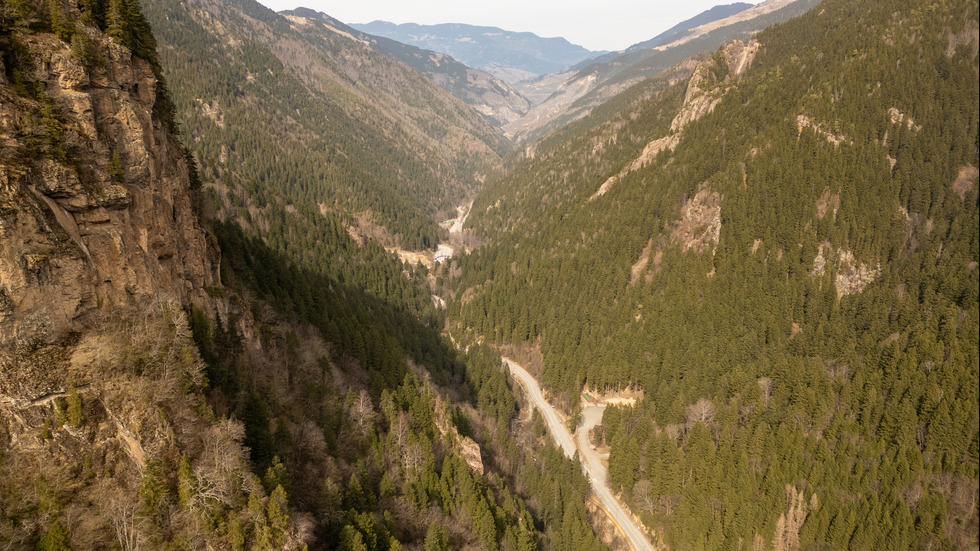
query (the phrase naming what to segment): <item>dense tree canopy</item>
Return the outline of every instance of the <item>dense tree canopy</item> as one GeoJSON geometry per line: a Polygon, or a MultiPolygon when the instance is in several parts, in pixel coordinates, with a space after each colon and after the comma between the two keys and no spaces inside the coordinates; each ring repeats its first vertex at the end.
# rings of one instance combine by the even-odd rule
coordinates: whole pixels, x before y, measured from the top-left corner
{"type": "Polygon", "coordinates": [[[646,397],[634,411],[606,411],[612,482],[674,548],[736,548],[759,537],[767,547],[785,539],[788,524],[805,547],[904,549],[931,544],[962,548],[977,535],[976,491],[978,475],[978,247],[978,106],[975,2],[953,2],[911,6],[898,2],[866,3],[832,0],[796,20],[759,33],[760,49],[746,75],[733,79],[722,52],[703,61],[701,87],[721,100],[711,113],[675,132],[669,126],[683,104],[688,82],[670,85],[666,77],[643,82],[589,117],[544,139],[476,197],[470,220],[487,245],[457,262],[449,317],[459,321],[454,330],[498,341],[541,343],[544,381],[571,402],[583,387],[642,386],[646,397]],[[639,169],[624,171],[650,141],[675,134],[679,143],[639,169]],[[704,399],[715,409],[713,418],[694,419],[690,410],[704,399]],[[600,197],[595,191],[617,174],[619,179],[600,197]]]}
{"type": "Polygon", "coordinates": [[[168,79],[174,83],[174,100],[180,124],[208,182],[220,183],[239,194],[252,197],[270,188],[294,203],[318,205],[349,220],[360,217],[386,229],[392,241],[409,250],[435,249],[439,231],[432,214],[449,211],[478,185],[478,180],[494,169],[509,145],[477,114],[413,70],[350,39],[316,25],[292,27],[287,19],[253,1],[213,3],[195,1],[144,0],[147,17],[155,26],[162,63],[168,79]]]}

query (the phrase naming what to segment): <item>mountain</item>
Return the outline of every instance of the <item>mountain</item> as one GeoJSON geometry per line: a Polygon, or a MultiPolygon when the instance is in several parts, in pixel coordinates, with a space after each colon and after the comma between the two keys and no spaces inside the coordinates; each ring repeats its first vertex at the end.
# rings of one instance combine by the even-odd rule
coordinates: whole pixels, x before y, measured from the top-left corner
{"type": "Polygon", "coordinates": [[[731,17],[752,7],[754,5],[740,2],[731,4],[715,6],[697,15],[674,26],[651,39],[633,45],[626,49],[627,53],[640,50],[650,49],[670,42],[698,27],[731,17]]]}
{"type": "Polygon", "coordinates": [[[643,80],[684,62],[693,56],[711,51],[723,44],[735,39],[746,40],[753,34],[773,24],[791,19],[805,12],[817,4],[819,0],[767,0],[751,7],[739,10],[742,5],[718,6],[676,26],[655,38],[630,47],[626,51],[607,54],[555,74],[523,82],[516,88],[526,97],[535,102],[535,107],[520,119],[504,126],[505,133],[518,143],[528,143],[552,130],[584,116],[597,106],[643,80]]]}
{"type": "MultiPolygon", "coordinates": [[[[426,270],[403,265],[375,241],[358,241],[336,212],[308,202],[286,202],[283,192],[252,181],[249,190],[231,190],[228,207],[216,193],[222,183],[201,179],[191,152],[180,147],[178,117],[156,53],[157,43],[138,2],[33,4],[0,2],[0,379],[0,539],[5,549],[355,549],[546,548],[606,550],[593,531],[586,508],[588,484],[575,463],[543,446],[528,413],[523,416],[494,349],[476,346],[460,353],[439,335],[444,321],[432,302],[426,270]]],[[[230,137],[237,122],[225,111],[219,119],[230,137]]],[[[253,101],[247,83],[239,90],[241,102],[253,101]]],[[[286,141],[285,135],[265,135],[265,141],[286,141]]]]}
{"type": "Polygon", "coordinates": [[[10,549],[106,549],[116,545],[160,546],[176,539],[220,546],[224,536],[191,518],[206,509],[219,526],[248,512],[247,501],[262,503],[263,514],[238,529],[265,530],[285,549],[298,548],[295,531],[286,526],[281,495],[241,483],[250,476],[236,422],[218,421],[204,403],[205,369],[195,354],[184,307],[194,302],[210,313],[217,309],[209,294],[220,287],[217,252],[194,208],[194,169],[174,135],[172,106],[156,60],[154,38],[135,3],[110,11],[92,4],[52,4],[40,11],[31,4],[0,4],[0,132],[4,137],[0,153],[0,387],[0,540],[10,549]],[[188,492],[190,478],[200,482],[216,500],[188,492]]]}
{"type": "Polygon", "coordinates": [[[0,342],[4,364],[13,368],[3,378],[4,391],[44,393],[55,387],[51,380],[66,377],[67,356],[37,372],[50,350],[65,342],[76,342],[78,330],[98,322],[103,306],[124,306],[153,297],[161,303],[183,303],[206,297],[206,288],[217,283],[217,267],[189,197],[191,167],[174,136],[172,106],[155,57],[151,33],[141,16],[113,17],[96,12],[103,25],[112,25],[114,40],[93,26],[72,27],[60,19],[79,15],[77,8],[66,13],[53,9],[48,21],[26,6],[13,11],[5,6],[0,31],[3,53],[0,81],[0,119],[5,137],[0,165],[3,188],[3,233],[0,275],[3,281],[0,342]],[[54,33],[29,33],[27,27],[42,27],[47,23],[54,33]]]}
{"type": "Polygon", "coordinates": [[[502,80],[513,84],[526,79],[555,72],[606,52],[594,52],[570,43],[564,38],[543,38],[528,32],[513,32],[494,27],[487,27],[453,23],[436,25],[396,24],[384,21],[376,21],[365,24],[350,24],[354,28],[373,35],[385,37],[407,44],[449,55],[467,65],[487,72],[502,80]]]}
{"type": "Polygon", "coordinates": [[[368,45],[375,51],[397,59],[419,72],[482,114],[497,127],[517,119],[528,111],[531,105],[529,101],[518,93],[508,84],[487,73],[473,69],[447,55],[415,47],[383,37],[376,37],[352,28],[325,14],[302,8],[283,12],[284,16],[319,22],[328,31],[344,33],[368,45]]]}
{"type": "Polygon", "coordinates": [[[252,1],[211,2],[156,0],[145,4],[146,17],[156,29],[163,72],[173,86],[177,116],[207,180],[221,183],[214,190],[223,198],[262,189],[273,189],[290,200],[317,204],[340,215],[349,225],[367,228],[389,245],[410,249],[434,248],[439,237],[433,215],[450,211],[493,170],[511,146],[482,116],[411,68],[352,37],[303,20],[292,21],[252,1]]]}
{"type": "Polygon", "coordinates": [[[574,426],[580,417],[602,418],[587,437],[608,459],[609,482],[658,543],[668,549],[974,549],[980,535],[980,142],[980,12],[974,0],[921,4],[827,0],[816,9],[642,80],[515,154],[480,116],[410,67],[343,35],[275,14],[248,0],[0,1],[0,23],[0,541],[6,549],[490,549],[604,550],[610,523],[594,503],[579,464],[551,445],[546,426],[501,368],[500,349],[522,355],[574,426]],[[431,217],[475,193],[463,237],[475,249],[434,266],[404,264],[383,244],[428,245],[441,236],[431,217]],[[586,403],[612,393],[617,400],[600,411],[586,403]]]}
{"type": "Polygon", "coordinates": [[[607,450],[611,485],[670,549],[869,549],[974,548],[980,529],[976,492],[980,478],[980,298],[980,221],[977,75],[980,71],[977,4],[968,0],[920,7],[899,1],[828,0],[800,17],[771,27],[747,41],[729,42],[686,69],[644,80],[570,124],[525,147],[500,178],[488,182],[473,202],[465,230],[476,249],[437,273],[447,284],[450,330],[457,342],[505,342],[537,358],[544,386],[574,415],[589,396],[626,389],[641,397],[634,406],[608,406],[591,437],[594,446],[607,450]]]}

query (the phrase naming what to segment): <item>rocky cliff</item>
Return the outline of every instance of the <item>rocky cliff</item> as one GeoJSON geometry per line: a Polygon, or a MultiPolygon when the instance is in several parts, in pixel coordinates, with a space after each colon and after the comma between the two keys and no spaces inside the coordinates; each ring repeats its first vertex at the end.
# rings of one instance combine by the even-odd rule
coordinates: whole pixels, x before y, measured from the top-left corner
{"type": "MultiPolygon", "coordinates": [[[[647,144],[641,154],[622,170],[619,174],[609,177],[590,198],[590,202],[607,193],[609,189],[628,174],[640,170],[649,164],[663,151],[673,151],[680,142],[684,127],[712,112],[722,99],[749,67],[759,48],[758,42],[754,38],[746,44],[737,39],[719,50],[714,57],[698,62],[689,80],[682,107],[671,122],[669,135],[654,139],[647,144]]],[[[689,65],[691,60],[679,66],[689,65]]]]}
{"type": "Polygon", "coordinates": [[[103,10],[90,3],[48,2],[41,9],[29,2],[0,2],[0,541],[9,549],[111,549],[161,548],[179,540],[194,548],[226,548],[227,542],[266,534],[268,547],[292,547],[293,535],[282,522],[286,505],[280,494],[269,497],[249,477],[241,423],[216,421],[204,401],[205,372],[192,340],[186,311],[193,303],[206,311],[223,310],[207,296],[218,288],[218,252],[199,222],[191,197],[195,174],[175,136],[167,94],[153,55],[153,39],[135,3],[126,1],[126,10],[103,10]],[[237,521],[237,513],[252,496],[281,525],[268,531],[264,513],[254,526],[237,521]],[[216,530],[197,520],[205,510],[233,528],[216,530]]]}
{"type": "Polygon", "coordinates": [[[17,366],[29,359],[33,349],[58,343],[84,329],[91,314],[100,309],[135,304],[147,297],[184,304],[205,297],[205,289],[217,281],[216,261],[191,206],[189,170],[179,145],[164,122],[153,115],[158,99],[158,80],[149,61],[132,57],[131,51],[100,32],[80,31],[98,61],[89,66],[54,34],[32,34],[18,41],[23,53],[20,67],[6,67],[8,73],[17,72],[20,83],[9,77],[0,82],[0,328],[0,359],[9,371],[4,379],[4,386],[16,379],[17,366]]]}

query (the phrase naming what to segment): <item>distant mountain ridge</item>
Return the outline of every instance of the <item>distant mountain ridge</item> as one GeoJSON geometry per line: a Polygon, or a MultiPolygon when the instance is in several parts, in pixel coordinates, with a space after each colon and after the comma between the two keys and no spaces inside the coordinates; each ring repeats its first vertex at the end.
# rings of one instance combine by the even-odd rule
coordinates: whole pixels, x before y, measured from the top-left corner
{"type": "Polygon", "coordinates": [[[355,29],[324,13],[306,8],[298,8],[294,10],[281,12],[284,16],[301,18],[319,22],[335,32],[349,34],[353,39],[361,41],[376,52],[392,57],[420,72],[437,84],[482,114],[496,127],[517,120],[530,109],[531,103],[507,83],[485,72],[470,67],[445,54],[423,49],[388,38],[376,36],[355,29]]]}
{"type": "Polygon", "coordinates": [[[630,52],[653,48],[665,43],[672,38],[696,27],[726,18],[753,7],[752,3],[740,2],[726,5],[718,5],[676,25],[651,39],[632,45],[625,52],[630,52]]]}
{"type": "Polygon", "coordinates": [[[412,23],[396,24],[384,21],[375,21],[364,24],[350,24],[353,28],[373,35],[385,37],[418,47],[447,54],[471,67],[486,71],[500,79],[512,83],[555,72],[607,52],[592,51],[561,38],[543,38],[529,32],[515,32],[493,27],[478,26],[456,23],[432,25],[421,25],[412,23]]]}
{"type": "Polygon", "coordinates": [[[718,6],[681,23],[650,40],[636,44],[623,52],[614,52],[588,60],[559,73],[520,83],[517,87],[519,92],[536,104],[524,117],[504,127],[505,133],[518,143],[527,143],[549,131],[585,116],[594,108],[628,88],[693,56],[707,52],[735,39],[746,40],[753,34],[773,24],[786,21],[804,13],[817,4],[820,0],[767,0],[740,10],[740,5],[718,6]]]}

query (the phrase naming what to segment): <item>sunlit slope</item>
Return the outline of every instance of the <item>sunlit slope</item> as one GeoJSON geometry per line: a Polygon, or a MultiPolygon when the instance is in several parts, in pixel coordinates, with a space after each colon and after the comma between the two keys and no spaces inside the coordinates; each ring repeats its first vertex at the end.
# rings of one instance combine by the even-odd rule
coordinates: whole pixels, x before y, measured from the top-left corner
{"type": "Polygon", "coordinates": [[[583,386],[641,385],[647,397],[638,408],[607,418],[612,480],[674,547],[734,548],[759,540],[764,547],[825,545],[829,548],[909,548],[933,544],[966,549],[977,534],[975,493],[978,457],[978,175],[977,4],[958,2],[911,7],[901,2],[862,3],[842,0],[824,3],[803,17],[760,33],[757,41],[725,47],[693,69],[693,79],[656,78],[631,89],[587,118],[529,147],[508,176],[488,185],[474,203],[469,224],[485,244],[453,269],[455,331],[541,346],[544,382],[573,399],[583,386]]]}
{"type": "Polygon", "coordinates": [[[272,187],[293,201],[317,203],[342,215],[362,217],[394,234],[405,248],[434,247],[437,239],[433,214],[451,208],[495,168],[510,145],[477,113],[409,67],[341,33],[330,32],[308,21],[287,19],[250,0],[211,2],[156,0],[146,2],[145,11],[159,38],[161,63],[173,87],[178,118],[208,180],[218,179],[233,189],[272,187]]]}

